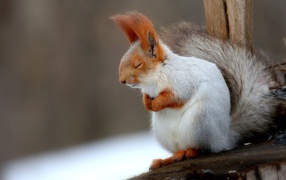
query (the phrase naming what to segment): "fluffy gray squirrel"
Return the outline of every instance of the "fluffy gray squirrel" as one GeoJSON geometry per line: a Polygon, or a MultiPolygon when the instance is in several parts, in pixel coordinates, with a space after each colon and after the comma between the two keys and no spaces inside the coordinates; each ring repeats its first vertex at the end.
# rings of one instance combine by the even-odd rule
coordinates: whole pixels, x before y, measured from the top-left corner
{"type": "Polygon", "coordinates": [[[159,37],[151,21],[144,15],[138,12],[131,12],[121,15],[116,15],[111,17],[122,30],[130,42],[130,49],[123,55],[119,68],[119,76],[120,82],[133,88],[138,88],[142,91],[144,106],[152,115],[152,130],[160,143],[163,147],[173,153],[172,157],[165,159],[155,159],[149,168],[154,169],[183,159],[197,156],[197,150],[205,149],[211,152],[218,152],[234,148],[245,139],[250,138],[257,134],[266,132],[275,125],[274,119],[282,114],[285,107],[285,90],[283,86],[285,82],[284,74],[272,67],[271,61],[261,51],[251,52],[233,43],[213,37],[202,28],[187,22],[178,23],[163,29],[159,37]]]}

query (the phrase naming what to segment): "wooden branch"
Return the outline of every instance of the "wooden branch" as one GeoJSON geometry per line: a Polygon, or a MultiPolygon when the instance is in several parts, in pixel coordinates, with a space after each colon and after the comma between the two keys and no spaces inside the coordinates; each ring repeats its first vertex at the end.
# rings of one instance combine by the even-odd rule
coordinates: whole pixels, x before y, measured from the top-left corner
{"type": "Polygon", "coordinates": [[[153,179],[151,180],[172,179],[260,179],[265,180],[272,179],[270,180],[282,179],[286,177],[286,145],[284,141],[281,145],[274,141],[260,144],[252,144],[247,146],[243,146],[233,150],[216,154],[212,154],[193,159],[183,161],[148,172],[131,179],[135,180],[153,179]]]}
{"type": "Polygon", "coordinates": [[[252,50],[252,46],[253,36],[252,38],[253,30],[253,0],[204,0],[205,11],[206,21],[206,26],[208,33],[222,39],[230,39],[230,41],[234,42],[247,49],[252,50]]]}

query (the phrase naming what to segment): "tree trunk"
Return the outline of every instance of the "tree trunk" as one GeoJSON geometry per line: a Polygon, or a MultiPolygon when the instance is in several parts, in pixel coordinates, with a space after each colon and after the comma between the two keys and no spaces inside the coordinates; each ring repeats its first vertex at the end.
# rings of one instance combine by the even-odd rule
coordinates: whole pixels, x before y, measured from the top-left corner
{"type": "Polygon", "coordinates": [[[208,33],[222,39],[227,39],[238,44],[243,47],[248,48],[246,49],[252,50],[253,18],[253,0],[204,0],[205,11],[206,21],[206,26],[208,33]]]}

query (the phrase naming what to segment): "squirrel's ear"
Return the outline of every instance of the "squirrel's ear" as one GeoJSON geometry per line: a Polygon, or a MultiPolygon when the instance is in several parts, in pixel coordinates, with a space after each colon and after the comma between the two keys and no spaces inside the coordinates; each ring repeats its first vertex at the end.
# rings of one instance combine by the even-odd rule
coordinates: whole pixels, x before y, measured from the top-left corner
{"type": "Polygon", "coordinates": [[[135,41],[139,39],[139,38],[136,34],[132,28],[131,30],[130,22],[130,18],[126,15],[115,15],[110,17],[122,30],[125,34],[128,39],[130,44],[131,44],[135,41]]]}
{"type": "Polygon", "coordinates": [[[146,16],[141,13],[137,12],[131,12],[124,15],[116,15],[111,17],[121,28],[124,32],[128,38],[130,43],[132,43],[137,40],[140,39],[140,43],[143,50],[145,52],[149,54],[149,57],[153,57],[163,59],[163,53],[161,45],[159,43],[159,38],[154,28],[152,23],[146,16]]]}

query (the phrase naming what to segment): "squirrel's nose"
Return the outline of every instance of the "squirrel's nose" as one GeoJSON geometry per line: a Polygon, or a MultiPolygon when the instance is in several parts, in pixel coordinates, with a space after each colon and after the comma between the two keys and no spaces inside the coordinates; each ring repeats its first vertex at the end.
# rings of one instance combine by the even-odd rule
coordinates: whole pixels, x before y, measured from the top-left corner
{"type": "Polygon", "coordinates": [[[122,80],[120,81],[122,84],[126,84],[126,80],[122,80]]]}

